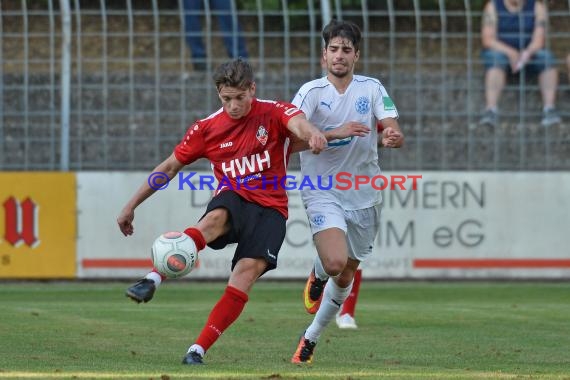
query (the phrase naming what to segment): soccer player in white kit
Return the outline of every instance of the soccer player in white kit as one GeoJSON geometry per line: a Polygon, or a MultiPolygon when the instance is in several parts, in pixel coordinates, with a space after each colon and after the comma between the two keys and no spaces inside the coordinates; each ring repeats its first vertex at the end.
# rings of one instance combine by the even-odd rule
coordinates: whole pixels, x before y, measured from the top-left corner
{"type": "Polygon", "coordinates": [[[378,161],[378,145],[394,148],[402,146],[404,138],[397,121],[398,113],[394,104],[380,81],[366,76],[354,75],[354,67],[360,56],[361,33],[359,27],[352,22],[332,20],[324,29],[322,34],[324,41],[323,57],[327,72],[326,76],[304,84],[291,102],[304,112],[307,118],[323,132],[329,131],[349,123],[360,123],[370,128],[370,134],[330,141],[327,148],[318,156],[305,152],[300,153],[302,176],[309,176],[312,183],[326,182],[328,178],[333,178],[333,185],[331,189],[300,190],[306,210],[318,255],[304,291],[305,308],[311,314],[316,313],[312,322],[301,337],[297,349],[292,358],[293,363],[312,362],[314,349],[323,330],[335,317],[341,306],[350,293],[354,275],[360,263],[370,255],[379,226],[381,206],[381,192],[369,185],[360,185],[358,191],[354,182],[348,191],[345,181],[338,189],[335,179],[343,172],[344,179],[366,176],[371,178],[381,173],[378,161]],[[379,119],[385,129],[379,137],[376,125],[379,119]]]}

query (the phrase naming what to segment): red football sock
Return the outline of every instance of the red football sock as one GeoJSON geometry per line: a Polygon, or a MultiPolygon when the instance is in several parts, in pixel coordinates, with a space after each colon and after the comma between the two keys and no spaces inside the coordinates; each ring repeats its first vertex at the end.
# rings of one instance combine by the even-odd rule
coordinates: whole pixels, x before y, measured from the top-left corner
{"type": "Polygon", "coordinates": [[[195,244],[198,251],[199,251],[205,248],[206,244],[205,238],[203,236],[201,232],[197,228],[193,227],[189,227],[183,232],[186,234],[191,238],[192,238],[195,244]]]}
{"type": "Polygon", "coordinates": [[[344,301],[340,315],[347,314],[354,318],[356,304],[359,292],[360,285],[361,281],[362,270],[358,269],[355,273],[351,292],[347,299],[344,301]]]}
{"type": "Polygon", "coordinates": [[[224,293],[212,310],[204,327],[195,343],[204,348],[206,352],[230,325],[239,317],[248,299],[247,294],[231,286],[227,286],[224,293]]]}

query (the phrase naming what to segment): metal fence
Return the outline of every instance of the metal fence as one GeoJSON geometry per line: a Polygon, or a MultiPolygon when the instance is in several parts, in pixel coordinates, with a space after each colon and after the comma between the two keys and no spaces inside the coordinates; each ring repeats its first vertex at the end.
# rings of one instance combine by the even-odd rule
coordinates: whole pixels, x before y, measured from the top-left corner
{"type": "MultiPolygon", "coordinates": [[[[183,1],[159,1],[1,0],[0,29],[0,170],[148,170],[168,155],[189,124],[220,107],[210,76],[215,66],[228,59],[215,11],[205,2],[203,36],[208,54],[206,71],[195,71],[185,37],[183,1]]],[[[400,124],[407,137],[406,146],[399,151],[381,152],[384,169],[425,170],[570,170],[570,132],[564,124],[570,124],[570,91],[564,58],[570,51],[570,1],[549,1],[549,46],[559,59],[560,81],[558,92],[558,108],[565,122],[560,126],[545,128],[540,126],[541,100],[536,80],[511,81],[500,102],[504,122],[496,129],[481,128],[476,124],[483,105],[483,69],[479,60],[481,5],[468,0],[439,1],[399,0],[365,1],[308,1],[303,6],[286,0],[255,0],[232,2],[245,37],[250,59],[255,69],[258,97],[290,100],[301,84],[320,75],[321,27],[331,16],[354,21],[362,27],[365,39],[357,72],[380,78],[394,99],[401,115],[400,124]]]]}

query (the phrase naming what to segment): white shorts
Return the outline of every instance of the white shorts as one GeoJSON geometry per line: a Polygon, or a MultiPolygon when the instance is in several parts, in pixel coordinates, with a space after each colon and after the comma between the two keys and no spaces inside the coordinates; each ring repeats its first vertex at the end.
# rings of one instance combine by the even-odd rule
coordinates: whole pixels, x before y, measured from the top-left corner
{"type": "Polygon", "coordinates": [[[314,203],[307,205],[306,211],[309,221],[310,228],[313,235],[326,229],[335,228],[341,229],[346,233],[349,252],[349,257],[362,262],[372,253],[374,242],[380,226],[381,206],[380,204],[365,209],[357,210],[345,210],[336,203],[314,203]]]}

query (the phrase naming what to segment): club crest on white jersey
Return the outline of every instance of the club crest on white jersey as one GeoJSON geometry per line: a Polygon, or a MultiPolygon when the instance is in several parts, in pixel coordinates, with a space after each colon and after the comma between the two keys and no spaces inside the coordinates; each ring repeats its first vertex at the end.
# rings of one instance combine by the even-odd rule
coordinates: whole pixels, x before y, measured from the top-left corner
{"type": "Polygon", "coordinates": [[[355,105],[356,111],[360,114],[364,114],[362,115],[369,113],[371,105],[370,106],[370,101],[367,97],[363,96],[360,96],[356,101],[355,105]]]}

